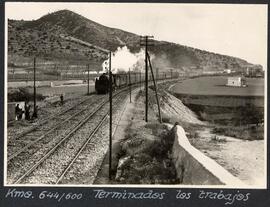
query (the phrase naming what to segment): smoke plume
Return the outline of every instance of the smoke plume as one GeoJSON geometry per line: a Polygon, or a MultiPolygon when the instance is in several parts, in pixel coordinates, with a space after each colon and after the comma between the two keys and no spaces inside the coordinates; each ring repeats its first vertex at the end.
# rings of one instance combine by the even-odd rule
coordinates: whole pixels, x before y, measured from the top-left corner
{"type": "MultiPolygon", "coordinates": [[[[131,71],[136,71],[138,72],[142,70],[144,66],[144,59],[145,53],[144,55],[144,50],[141,49],[140,52],[136,53],[131,53],[129,49],[125,46],[121,48],[119,46],[116,51],[111,55],[111,67],[112,73],[127,72],[128,72],[130,68],[131,71]]],[[[102,72],[107,72],[109,69],[109,58],[103,62],[102,66],[103,70],[102,72]]]]}

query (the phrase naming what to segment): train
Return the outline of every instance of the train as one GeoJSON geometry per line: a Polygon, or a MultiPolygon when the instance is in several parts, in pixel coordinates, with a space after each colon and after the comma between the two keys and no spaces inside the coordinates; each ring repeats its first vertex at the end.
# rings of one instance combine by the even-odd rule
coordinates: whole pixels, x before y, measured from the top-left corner
{"type": "MultiPolygon", "coordinates": [[[[130,74],[128,73],[124,73],[112,74],[112,88],[113,90],[127,86],[130,84],[132,85],[142,83],[140,84],[144,83],[145,79],[145,73],[131,72],[130,74]]],[[[95,90],[97,94],[105,94],[109,92],[109,74],[107,73],[103,73],[103,74],[96,78],[95,81],[95,90]]],[[[176,72],[161,72],[163,73],[155,74],[155,78],[158,80],[162,80],[169,79],[178,78],[180,73],[176,72]]],[[[148,80],[152,82],[152,77],[150,73],[148,76],[148,80]]]]}

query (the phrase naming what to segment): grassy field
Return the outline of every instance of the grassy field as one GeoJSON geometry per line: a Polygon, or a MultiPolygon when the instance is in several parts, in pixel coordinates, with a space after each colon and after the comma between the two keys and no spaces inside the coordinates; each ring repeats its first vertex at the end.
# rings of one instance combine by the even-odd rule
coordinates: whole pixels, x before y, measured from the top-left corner
{"type": "MultiPolygon", "coordinates": [[[[55,95],[64,94],[73,93],[80,94],[82,95],[87,93],[87,85],[85,84],[86,85],[76,86],[69,86],[51,87],[43,87],[37,88],[37,93],[39,93],[43,95],[44,96],[51,96],[55,95]]],[[[90,85],[90,93],[95,91],[94,85],[90,85]]],[[[29,88],[29,91],[30,93],[34,91],[33,90],[32,88],[29,88]]]]}
{"type": "Polygon", "coordinates": [[[181,94],[198,95],[214,95],[235,96],[264,96],[264,79],[262,78],[246,78],[248,87],[231,87],[225,86],[228,77],[222,76],[214,76],[212,77],[201,77],[192,79],[188,79],[174,85],[171,89],[172,92],[181,94]]]}

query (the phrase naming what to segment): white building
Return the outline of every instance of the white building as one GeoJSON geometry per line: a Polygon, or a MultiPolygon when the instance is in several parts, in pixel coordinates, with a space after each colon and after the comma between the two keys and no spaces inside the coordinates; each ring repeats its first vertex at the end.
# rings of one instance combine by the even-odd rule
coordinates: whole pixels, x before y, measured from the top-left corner
{"type": "Polygon", "coordinates": [[[231,69],[225,69],[224,72],[225,73],[229,74],[233,72],[232,71],[231,69]]]}
{"type": "Polygon", "coordinates": [[[229,77],[227,81],[228,81],[226,85],[228,86],[239,87],[244,87],[248,86],[246,84],[246,80],[241,77],[229,77]]]}

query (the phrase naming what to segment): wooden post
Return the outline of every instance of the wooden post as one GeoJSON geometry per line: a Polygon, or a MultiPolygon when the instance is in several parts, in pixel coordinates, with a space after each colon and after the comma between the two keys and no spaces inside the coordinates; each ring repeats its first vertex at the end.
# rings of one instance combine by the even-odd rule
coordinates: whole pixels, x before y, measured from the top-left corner
{"type": "Polygon", "coordinates": [[[33,93],[34,97],[34,113],[38,113],[36,111],[36,57],[34,57],[34,87],[33,85],[34,89],[34,95],[33,93]]]}
{"type": "Polygon", "coordinates": [[[129,85],[130,99],[130,104],[131,102],[131,83],[130,72],[130,68],[129,70],[129,85]]]}
{"type": "Polygon", "coordinates": [[[152,76],[153,84],[154,82],[155,94],[158,108],[159,118],[160,123],[162,123],[162,119],[161,114],[159,101],[157,91],[157,86],[155,81],[153,69],[151,63],[149,54],[147,54],[148,59],[151,72],[152,76]]]}
{"type": "Polygon", "coordinates": [[[89,64],[87,64],[88,74],[88,82],[87,80],[88,86],[87,90],[87,94],[88,96],[90,92],[89,85],[89,64]]]}
{"type": "Polygon", "coordinates": [[[142,36],[140,40],[140,44],[141,46],[145,46],[145,121],[148,122],[148,65],[147,56],[148,50],[148,46],[152,46],[153,45],[153,41],[151,44],[151,38],[153,38],[153,36],[142,36]]]}
{"type": "Polygon", "coordinates": [[[148,42],[148,38],[146,35],[145,40],[145,121],[148,122],[148,68],[147,53],[148,48],[147,46],[148,42]]]}
{"type": "Polygon", "coordinates": [[[141,70],[140,73],[140,92],[141,90],[141,84],[142,80],[141,75],[141,70]]]}
{"type": "Polygon", "coordinates": [[[110,109],[109,116],[110,114],[109,127],[109,178],[111,181],[112,177],[111,171],[112,165],[112,81],[111,64],[111,51],[109,54],[109,95],[110,109]]]}

